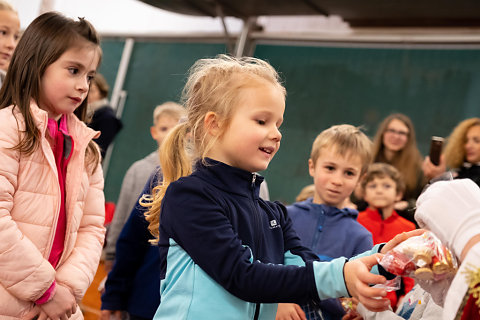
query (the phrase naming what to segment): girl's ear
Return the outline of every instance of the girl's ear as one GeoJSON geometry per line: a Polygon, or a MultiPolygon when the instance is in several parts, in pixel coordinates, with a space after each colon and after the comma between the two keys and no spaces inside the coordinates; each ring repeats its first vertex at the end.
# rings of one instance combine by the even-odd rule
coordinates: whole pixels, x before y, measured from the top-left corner
{"type": "Polygon", "coordinates": [[[208,111],[204,118],[204,124],[206,132],[212,136],[217,137],[220,133],[221,132],[220,127],[220,122],[216,113],[212,111],[208,111]]]}

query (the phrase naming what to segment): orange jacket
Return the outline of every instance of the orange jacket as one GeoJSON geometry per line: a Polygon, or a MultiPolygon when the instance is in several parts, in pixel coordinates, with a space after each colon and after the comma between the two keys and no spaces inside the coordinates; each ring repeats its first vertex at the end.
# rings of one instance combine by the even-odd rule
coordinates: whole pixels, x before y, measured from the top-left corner
{"type": "MultiPolygon", "coordinates": [[[[47,261],[52,246],[61,200],[56,167],[53,152],[46,138],[48,114],[33,103],[30,110],[41,135],[40,145],[31,155],[27,156],[11,148],[17,145],[25,128],[23,117],[17,108],[11,106],[0,110],[0,310],[0,319],[18,319],[34,307],[34,301],[41,297],[55,279],[58,284],[66,285],[73,291],[77,301],[80,301],[91,282],[96,271],[104,240],[104,210],[103,175],[100,165],[93,171],[86,169],[84,161],[86,148],[90,140],[99,134],[90,129],[74,115],[67,115],[68,130],[74,141],[74,150],[68,166],[65,184],[67,225],[64,249],[56,270],[47,261]]],[[[78,307],[77,313],[69,319],[83,319],[78,307]]]]}

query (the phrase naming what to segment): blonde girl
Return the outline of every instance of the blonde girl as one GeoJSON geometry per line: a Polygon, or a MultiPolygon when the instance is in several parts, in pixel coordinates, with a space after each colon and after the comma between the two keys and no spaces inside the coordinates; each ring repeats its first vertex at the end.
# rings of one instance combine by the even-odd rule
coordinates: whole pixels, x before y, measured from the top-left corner
{"type": "Polygon", "coordinates": [[[456,179],[467,178],[473,180],[476,184],[480,186],[480,118],[470,118],[462,121],[454,128],[447,140],[441,160],[438,166],[432,164],[428,157],[424,160],[423,168],[425,173],[430,179],[443,173],[448,168],[452,171],[453,175],[456,179]]]}
{"type": "Polygon", "coordinates": [[[19,38],[20,28],[20,21],[17,13],[10,3],[4,0],[0,0],[0,87],[3,82],[5,75],[5,73],[8,67],[15,48],[17,44],[19,38]]]}
{"type": "Polygon", "coordinates": [[[98,148],[91,140],[99,134],[84,125],[90,81],[100,63],[101,53],[97,33],[91,24],[84,19],[75,21],[52,11],[37,17],[25,31],[12,58],[0,96],[0,161],[2,165],[0,176],[0,319],[83,319],[81,312],[77,306],[93,278],[100,257],[104,236],[104,210],[103,179],[98,148]]]}
{"type": "Polygon", "coordinates": [[[172,130],[161,146],[161,164],[165,180],[158,189],[146,217],[160,249],[161,269],[161,302],[154,319],[275,319],[276,302],[297,302],[318,301],[323,298],[354,295],[375,311],[387,308],[388,300],[374,298],[386,295],[383,289],[369,287],[367,283],[382,283],[384,277],[369,273],[368,269],[376,264],[374,255],[347,262],[344,257],[325,264],[314,260],[316,255],[301,245],[283,205],[265,201],[259,197],[259,187],[264,178],[254,172],[265,170],[280,146],[281,134],[279,130],[282,123],[285,105],[285,88],[281,85],[276,71],[266,62],[253,58],[237,59],[222,55],[216,58],[199,60],[192,68],[184,91],[187,120],[172,130]]]}

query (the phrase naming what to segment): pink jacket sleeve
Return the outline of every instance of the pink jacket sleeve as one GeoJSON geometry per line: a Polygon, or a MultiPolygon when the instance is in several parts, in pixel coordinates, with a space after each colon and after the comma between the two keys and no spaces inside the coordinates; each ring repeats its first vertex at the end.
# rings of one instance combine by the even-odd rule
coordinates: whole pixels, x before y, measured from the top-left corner
{"type": "Polygon", "coordinates": [[[11,149],[18,144],[20,138],[16,120],[11,114],[11,110],[3,109],[0,115],[0,218],[0,284],[12,295],[21,300],[34,301],[41,297],[46,290],[50,287],[55,278],[55,271],[49,262],[45,259],[32,241],[24,235],[11,215],[14,201],[14,196],[17,189],[20,158],[20,152],[11,149]]]}

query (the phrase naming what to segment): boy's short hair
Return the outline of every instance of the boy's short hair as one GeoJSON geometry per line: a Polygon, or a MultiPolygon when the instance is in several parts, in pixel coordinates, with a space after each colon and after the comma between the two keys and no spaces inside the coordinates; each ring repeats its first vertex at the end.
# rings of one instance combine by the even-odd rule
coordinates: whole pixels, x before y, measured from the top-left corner
{"type": "Polygon", "coordinates": [[[342,124],[333,126],[323,131],[318,135],[313,143],[310,158],[313,162],[315,164],[323,148],[334,147],[337,153],[343,156],[350,156],[355,155],[360,157],[362,163],[361,174],[363,174],[367,169],[372,160],[372,142],[360,129],[360,127],[356,127],[348,124],[342,124]]]}
{"type": "Polygon", "coordinates": [[[167,115],[178,120],[184,116],[186,115],[186,111],[184,107],[181,105],[177,103],[170,101],[168,101],[158,106],[154,109],[153,114],[153,121],[154,125],[156,125],[159,118],[159,117],[167,115]]]}
{"type": "Polygon", "coordinates": [[[382,178],[387,177],[393,180],[396,184],[396,188],[397,194],[403,193],[405,190],[405,183],[403,178],[401,174],[394,166],[384,163],[374,163],[369,166],[367,171],[361,182],[361,186],[363,191],[365,190],[367,184],[372,181],[376,178],[382,178]]]}

